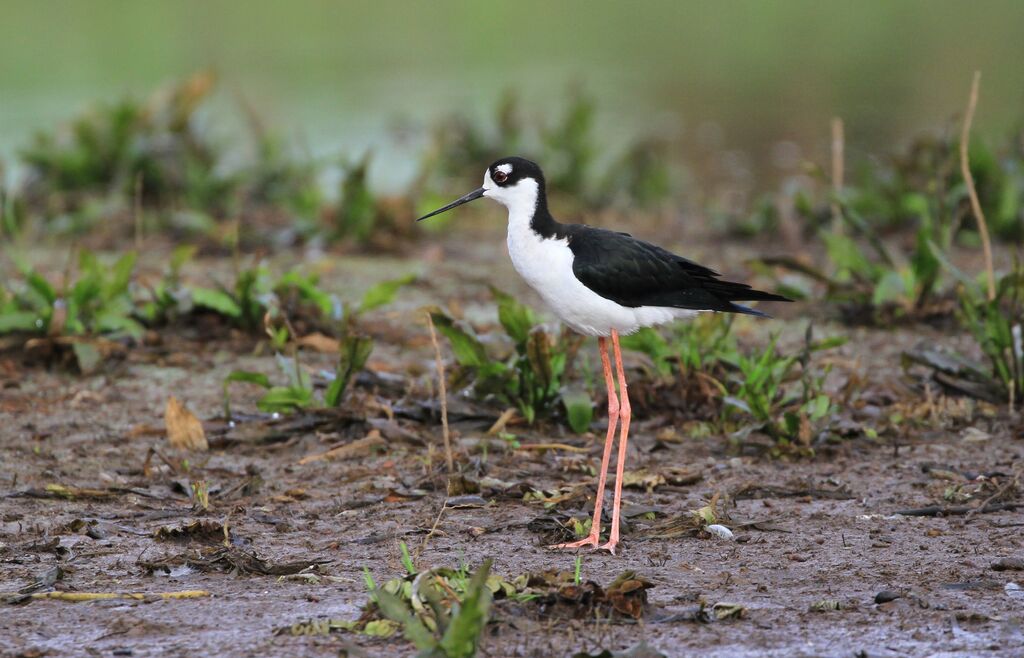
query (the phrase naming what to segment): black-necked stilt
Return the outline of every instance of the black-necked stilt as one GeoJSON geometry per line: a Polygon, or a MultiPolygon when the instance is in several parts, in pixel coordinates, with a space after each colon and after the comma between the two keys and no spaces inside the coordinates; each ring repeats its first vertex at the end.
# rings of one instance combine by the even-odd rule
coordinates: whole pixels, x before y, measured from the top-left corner
{"type": "Polygon", "coordinates": [[[735,301],[790,301],[784,297],[753,289],[745,284],[719,280],[717,272],[626,234],[583,225],[558,223],[548,211],[544,176],[538,164],[520,157],[510,157],[497,160],[486,170],[482,187],[417,220],[418,222],[484,196],[505,205],[509,212],[507,244],[514,268],[568,326],[584,335],[597,336],[608,393],[608,425],[590,535],[581,541],[558,545],[552,548],[598,547],[603,497],[616,426],[621,421],[610,541],[599,547],[614,553],[618,543],[622,482],[631,413],[618,336],[708,311],[766,315],[735,301]],[[621,398],[617,397],[607,347],[607,339],[611,337],[621,398]]]}

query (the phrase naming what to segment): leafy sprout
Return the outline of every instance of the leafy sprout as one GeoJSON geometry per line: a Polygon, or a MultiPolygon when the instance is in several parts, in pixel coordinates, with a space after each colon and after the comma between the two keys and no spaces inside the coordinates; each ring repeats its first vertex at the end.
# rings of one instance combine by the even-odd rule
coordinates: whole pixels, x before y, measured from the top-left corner
{"type": "MultiPolygon", "coordinates": [[[[471,658],[476,655],[480,640],[487,623],[493,595],[488,585],[491,561],[487,559],[461,588],[461,596],[446,607],[444,598],[450,595],[451,587],[444,588],[435,580],[439,577],[428,572],[424,575],[431,576],[407,597],[374,585],[371,589],[373,599],[382,614],[399,625],[403,634],[419,651],[422,658],[471,658]],[[419,612],[406,598],[422,597],[426,603],[419,612]]],[[[367,575],[368,586],[373,580],[367,575]]]]}
{"type": "Polygon", "coordinates": [[[0,333],[19,333],[62,336],[98,335],[122,333],[138,338],[145,330],[135,317],[135,310],[131,290],[131,284],[137,258],[135,252],[127,252],[110,266],[105,265],[94,253],[83,249],[78,252],[78,266],[73,278],[61,286],[55,286],[39,272],[23,263],[19,265],[21,279],[5,282],[0,300],[0,333]]]}
{"type": "Polygon", "coordinates": [[[515,405],[529,423],[552,416],[562,404],[574,432],[586,431],[592,419],[592,401],[587,393],[569,388],[564,380],[567,368],[580,343],[580,338],[566,333],[556,335],[539,326],[539,320],[532,310],[505,293],[492,288],[492,293],[497,302],[499,321],[514,348],[510,355],[502,357],[492,356],[474,332],[441,312],[432,312],[432,319],[439,332],[447,338],[464,377],[470,379],[474,393],[484,399],[496,399],[503,405],[515,405]]]}

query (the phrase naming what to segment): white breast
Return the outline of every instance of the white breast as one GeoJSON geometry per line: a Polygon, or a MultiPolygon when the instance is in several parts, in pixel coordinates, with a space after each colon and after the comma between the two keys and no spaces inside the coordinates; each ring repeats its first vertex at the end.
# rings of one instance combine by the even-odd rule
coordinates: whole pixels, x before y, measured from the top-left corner
{"type": "Polygon", "coordinates": [[[514,267],[533,289],[537,291],[558,317],[576,331],[587,335],[608,336],[613,329],[624,335],[632,333],[645,326],[652,326],[695,315],[696,311],[663,307],[626,307],[596,294],[578,280],[572,270],[574,256],[566,239],[544,239],[529,227],[529,218],[514,217],[510,213],[507,242],[510,256],[514,267]]]}

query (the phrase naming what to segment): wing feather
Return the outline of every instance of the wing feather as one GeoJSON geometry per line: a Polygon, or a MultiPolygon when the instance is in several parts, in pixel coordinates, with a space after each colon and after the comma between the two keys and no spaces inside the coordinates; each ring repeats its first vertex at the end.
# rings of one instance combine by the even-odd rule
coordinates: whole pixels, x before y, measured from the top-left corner
{"type": "Polygon", "coordinates": [[[627,307],[654,306],[747,313],[756,312],[732,302],[761,300],[790,301],[781,296],[753,289],[749,285],[721,280],[715,271],[657,246],[634,238],[629,235],[581,225],[566,226],[569,245],[574,254],[573,271],[578,280],[599,295],[627,307]]]}

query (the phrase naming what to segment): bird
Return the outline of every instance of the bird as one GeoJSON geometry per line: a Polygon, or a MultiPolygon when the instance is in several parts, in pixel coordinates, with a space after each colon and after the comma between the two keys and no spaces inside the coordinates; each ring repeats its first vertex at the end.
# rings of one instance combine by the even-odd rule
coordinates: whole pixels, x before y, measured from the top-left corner
{"type": "Polygon", "coordinates": [[[590,533],[579,541],[554,545],[553,549],[595,548],[615,554],[620,541],[620,519],[624,466],[632,414],[619,339],[640,329],[695,317],[702,312],[722,312],[768,317],[764,312],[736,302],[747,301],[792,301],[783,296],[754,289],[746,284],[722,280],[716,271],[623,232],[558,221],[549,213],[544,173],[535,162],[521,157],[506,157],[493,162],[484,173],[483,186],[416,220],[421,221],[483,197],[500,203],[508,210],[507,247],[514,268],[566,326],[581,334],[597,337],[608,398],[608,423],[590,533]],[[607,542],[599,546],[603,503],[617,425],[619,430],[617,460],[611,526],[607,542]],[[617,375],[618,396],[609,355],[610,341],[617,375]]]}

